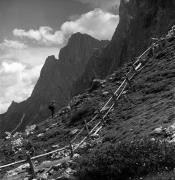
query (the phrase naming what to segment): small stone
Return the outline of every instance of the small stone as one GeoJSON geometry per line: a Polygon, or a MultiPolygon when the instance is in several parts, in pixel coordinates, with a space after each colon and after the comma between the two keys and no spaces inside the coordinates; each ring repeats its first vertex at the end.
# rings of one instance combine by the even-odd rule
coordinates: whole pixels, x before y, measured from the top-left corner
{"type": "Polygon", "coordinates": [[[163,130],[162,126],[159,127],[154,130],[153,131],[151,134],[161,134],[163,130]]]}
{"type": "Polygon", "coordinates": [[[79,130],[80,129],[75,129],[70,132],[71,135],[75,135],[79,130]]]}
{"type": "Polygon", "coordinates": [[[38,137],[43,137],[44,135],[44,133],[41,133],[36,136],[38,137]]]}
{"type": "Polygon", "coordinates": [[[151,141],[155,141],[155,138],[151,138],[151,141]]]}
{"type": "Polygon", "coordinates": [[[101,94],[104,96],[105,96],[109,95],[109,92],[107,91],[105,91],[101,94]]]}

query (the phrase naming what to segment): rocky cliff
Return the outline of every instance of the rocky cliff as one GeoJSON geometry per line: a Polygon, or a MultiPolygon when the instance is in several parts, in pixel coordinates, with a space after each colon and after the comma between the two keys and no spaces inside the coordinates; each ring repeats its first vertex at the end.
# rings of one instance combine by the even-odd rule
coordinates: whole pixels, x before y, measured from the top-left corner
{"type": "Polygon", "coordinates": [[[84,72],[82,77],[74,84],[73,89],[73,95],[81,92],[90,85],[90,81],[94,78],[94,73],[97,78],[104,78],[104,77],[120,67],[127,61],[132,60],[140,54],[150,43],[152,37],[159,37],[165,34],[175,22],[175,1],[173,0],[121,0],[119,11],[120,20],[112,39],[110,43],[103,51],[96,55],[91,57],[84,72]]]}
{"type": "Polygon", "coordinates": [[[48,105],[52,99],[56,100],[56,108],[57,110],[63,106],[69,101],[72,84],[82,73],[90,57],[98,48],[102,48],[108,41],[99,41],[89,36],[84,34],[76,33],[69,39],[68,43],[60,52],[59,59],[57,59],[53,56],[49,56],[46,61],[41,71],[39,79],[30,97],[26,101],[19,103],[13,102],[5,114],[0,115],[0,131],[2,132],[11,130],[16,127],[20,120],[23,114],[25,114],[24,120],[22,124],[18,130],[22,129],[28,124],[36,123],[45,119],[49,116],[48,105]]]}

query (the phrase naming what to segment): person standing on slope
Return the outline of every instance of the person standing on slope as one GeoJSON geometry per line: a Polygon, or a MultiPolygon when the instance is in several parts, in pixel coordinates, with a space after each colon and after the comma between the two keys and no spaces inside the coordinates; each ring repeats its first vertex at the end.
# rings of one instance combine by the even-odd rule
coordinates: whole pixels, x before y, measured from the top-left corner
{"type": "Polygon", "coordinates": [[[55,109],[56,103],[54,99],[49,105],[48,107],[51,112],[51,115],[53,119],[55,113],[55,109]]]}

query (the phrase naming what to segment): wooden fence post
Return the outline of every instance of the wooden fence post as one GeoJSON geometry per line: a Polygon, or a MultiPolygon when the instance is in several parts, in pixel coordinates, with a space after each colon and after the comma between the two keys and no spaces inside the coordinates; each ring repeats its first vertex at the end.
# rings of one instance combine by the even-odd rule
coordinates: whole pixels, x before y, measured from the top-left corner
{"type": "Polygon", "coordinates": [[[132,64],[131,63],[131,68],[132,68],[135,74],[139,73],[138,72],[135,68],[136,67],[132,64]]]}
{"type": "Polygon", "coordinates": [[[130,89],[135,92],[136,91],[134,87],[132,86],[131,79],[130,81],[127,75],[125,75],[125,79],[127,83],[128,84],[130,89]]]}
{"type": "Polygon", "coordinates": [[[88,127],[87,122],[88,121],[84,120],[85,124],[85,127],[88,134],[88,137],[90,137],[90,133],[88,132],[90,132],[88,127]]]}
{"type": "Polygon", "coordinates": [[[114,108],[115,108],[117,104],[116,96],[111,90],[112,99],[114,103],[114,108]]]}
{"type": "Polygon", "coordinates": [[[103,125],[105,125],[105,121],[103,116],[100,110],[98,110],[98,113],[100,118],[103,125]]]}
{"type": "Polygon", "coordinates": [[[156,43],[154,43],[151,48],[152,52],[152,58],[155,59],[156,53],[156,43]]]}
{"type": "Polygon", "coordinates": [[[127,75],[126,74],[124,75],[127,83],[132,90],[132,86],[130,81],[127,75]]]}
{"type": "Polygon", "coordinates": [[[70,154],[70,158],[72,158],[74,154],[73,149],[73,148],[70,140],[69,142],[70,154]]]}
{"type": "Polygon", "coordinates": [[[36,174],[35,173],[33,164],[31,160],[31,158],[28,152],[26,153],[27,159],[28,164],[29,162],[30,171],[32,178],[36,178],[36,174]]]}

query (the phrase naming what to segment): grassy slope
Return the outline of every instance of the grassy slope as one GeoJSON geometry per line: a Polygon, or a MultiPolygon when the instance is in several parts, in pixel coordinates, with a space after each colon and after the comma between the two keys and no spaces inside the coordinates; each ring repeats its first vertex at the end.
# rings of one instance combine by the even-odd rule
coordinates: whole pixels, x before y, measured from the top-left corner
{"type": "Polygon", "coordinates": [[[149,62],[147,66],[140,75],[136,77],[133,83],[134,92],[131,90],[128,95],[132,100],[134,104],[125,102],[121,99],[115,111],[111,113],[110,117],[112,120],[107,128],[103,130],[104,137],[112,142],[121,140],[126,139],[132,139],[135,137],[141,137],[149,135],[152,131],[152,130],[161,125],[166,126],[173,123],[175,120],[175,99],[174,95],[175,91],[175,43],[173,46],[167,47],[160,57],[149,62]]]}
{"type": "MultiPolygon", "coordinates": [[[[110,153],[110,144],[116,144],[120,141],[129,140],[140,139],[144,137],[148,137],[155,128],[161,125],[165,127],[170,125],[175,122],[175,100],[174,95],[175,85],[175,44],[172,44],[159,54],[157,58],[149,62],[147,66],[140,75],[136,77],[133,83],[133,89],[129,91],[128,97],[133,101],[133,103],[129,102],[127,103],[121,98],[118,105],[113,112],[109,115],[109,125],[105,127],[102,131],[103,143],[101,147],[105,149],[104,152],[98,151],[98,149],[95,150],[93,155],[88,158],[86,160],[86,155],[82,161],[79,165],[84,168],[82,171],[80,169],[80,180],[82,175],[83,179],[87,179],[89,178],[93,179],[95,174],[99,177],[102,178],[106,179],[104,171],[102,170],[100,174],[103,174],[103,178],[98,175],[100,170],[104,168],[106,172],[109,165],[114,166],[114,171],[109,168],[109,171],[116,173],[120,167],[114,162],[111,165],[110,156],[106,158],[105,153],[112,156],[116,153],[117,157],[117,151],[110,153]],[[103,159],[108,165],[100,167],[99,165],[103,163],[103,159]],[[96,152],[96,157],[93,156],[96,152]],[[83,170],[84,170],[85,168],[85,175],[83,170]]],[[[164,170],[160,168],[161,173],[156,174],[159,168],[155,167],[157,168],[153,169],[156,175],[149,176],[145,178],[145,180],[166,179],[175,179],[173,172],[161,172],[164,170]]],[[[136,154],[134,155],[135,159],[140,158],[137,162],[144,162],[141,157],[142,151],[140,146],[140,152],[136,157],[136,154]]],[[[128,160],[124,158],[120,163],[120,158],[115,158],[119,163],[125,167],[128,164],[123,162],[128,160]]],[[[139,171],[136,174],[140,171],[137,165],[132,165],[129,163],[129,167],[128,171],[135,167],[139,171]]],[[[174,157],[171,152],[165,159],[171,161],[174,157]]],[[[113,179],[125,179],[120,176],[114,175],[113,179]]],[[[143,174],[147,174],[152,173],[151,170],[147,172],[143,167],[143,174]]],[[[149,156],[151,153],[147,150],[149,147],[145,149],[146,156],[149,156]]],[[[148,162],[150,163],[154,162],[152,158],[148,158],[148,162]]],[[[164,167],[168,164],[166,160],[161,166],[164,167]]],[[[134,150],[133,148],[133,153],[137,152],[137,148],[134,150]]],[[[155,154],[153,152],[153,157],[157,156],[156,151],[155,154]]],[[[157,161],[156,166],[162,163],[157,161]]],[[[175,149],[173,145],[169,150],[175,149]]],[[[122,156],[119,151],[119,155],[122,159],[122,156]]],[[[175,165],[171,164],[171,169],[175,165]]],[[[125,150],[121,152],[125,154],[125,150]]],[[[135,160],[130,157],[133,162],[135,160]]],[[[126,148],[128,148],[129,144],[126,148]]],[[[160,150],[162,149],[160,146],[160,150]]],[[[106,176],[109,177],[110,175],[106,176]]],[[[142,175],[142,169],[141,172],[142,175]]]]}
{"type": "MultiPolygon", "coordinates": [[[[128,96],[131,99],[133,103],[125,101],[124,98],[120,99],[118,104],[114,110],[108,115],[109,122],[107,126],[101,131],[104,141],[111,141],[113,142],[126,139],[132,139],[135,137],[142,137],[149,134],[154,129],[162,124],[166,126],[173,123],[175,119],[175,99],[174,95],[175,91],[175,43],[174,45],[166,48],[165,53],[162,53],[162,57],[153,60],[148,63],[145,69],[137,76],[135,78],[133,82],[133,89],[129,89],[128,96]]],[[[121,70],[116,72],[112,75],[108,77],[104,87],[99,88],[90,93],[87,91],[83,94],[73,99],[71,103],[72,105],[72,113],[66,113],[62,115],[58,111],[58,116],[53,120],[46,121],[38,125],[39,128],[31,138],[38,143],[43,143],[44,147],[49,148],[48,145],[52,145],[55,143],[59,143],[67,138],[70,131],[76,128],[81,128],[85,120],[89,121],[93,117],[95,110],[100,109],[105,102],[111,95],[104,96],[103,92],[115,91],[118,86],[118,81],[129,68],[124,68],[121,70]],[[44,138],[36,138],[36,134],[42,133],[44,131],[44,138]],[[53,127],[50,125],[57,123],[57,125],[53,127]]]]}
{"type": "MultiPolygon", "coordinates": [[[[149,62],[144,70],[133,80],[133,89],[129,89],[129,97],[134,103],[124,101],[123,97],[120,99],[118,104],[114,110],[108,115],[108,124],[101,132],[103,139],[103,145],[110,142],[114,144],[119,141],[124,140],[129,140],[142,137],[147,136],[152,132],[152,130],[161,125],[167,126],[168,124],[172,124],[175,120],[175,99],[174,95],[175,91],[175,43],[163,51],[159,57],[149,62]]],[[[29,138],[34,144],[37,154],[38,154],[55,149],[51,146],[57,144],[62,146],[68,143],[69,132],[77,128],[81,128],[84,124],[84,120],[89,120],[93,117],[95,109],[99,109],[110,96],[102,94],[107,91],[115,90],[118,85],[118,80],[121,80],[121,76],[129,69],[124,67],[122,70],[116,72],[112,75],[108,77],[104,87],[100,87],[91,92],[87,91],[83,94],[73,99],[71,103],[72,107],[71,113],[60,114],[64,110],[60,110],[57,114],[57,117],[53,119],[49,119],[39,124],[37,130],[29,138]],[[41,133],[45,133],[43,137],[38,137],[36,136],[41,133]]],[[[16,160],[17,157],[9,154],[6,159],[5,162],[16,160]]],[[[1,152],[3,155],[3,148],[1,148],[1,152]]]]}

